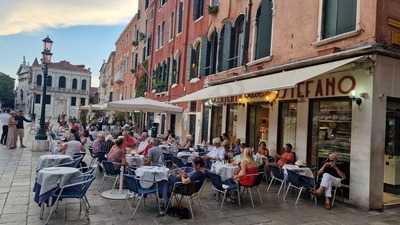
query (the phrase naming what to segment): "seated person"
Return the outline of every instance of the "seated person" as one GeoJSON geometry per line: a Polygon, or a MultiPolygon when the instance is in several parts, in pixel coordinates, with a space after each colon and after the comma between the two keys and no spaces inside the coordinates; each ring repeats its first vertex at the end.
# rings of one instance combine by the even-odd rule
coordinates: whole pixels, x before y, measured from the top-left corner
{"type": "Polygon", "coordinates": [[[155,140],[154,138],[150,138],[148,141],[148,143],[145,147],[143,151],[144,152],[142,152],[145,157],[148,157],[149,151],[153,146],[154,148],[154,144],[155,140]]]}
{"type": "Polygon", "coordinates": [[[120,165],[126,165],[125,150],[123,147],[123,141],[124,137],[120,136],[121,137],[118,137],[110,151],[107,156],[107,160],[113,162],[116,168],[119,168],[120,165]]]}
{"type": "Polygon", "coordinates": [[[71,129],[70,130],[70,134],[72,139],[74,140],[81,141],[80,138],[80,136],[78,130],[77,130],[73,128],[71,129]]]}
{"type": "Polygon", "coordinates": [[[234,156],[242,154],[241,153],[241,148],[240,150],[241,142],[241,141],[238,137],[235,141],[234,145],[232,147],[233,152],[234,156]]]}
{"type": "Polygon", "coordinates": [[[203,156],[203,159],[208,160],[224,160],[225,156],[225,150],[223,146],[221,144],[221,139],[217,137],[218,138],[214,138],[212,142],[213,142],[213,146],[207,154],[208,155],[203,156]]]}
{"type": "Polygon", "coordinates": [[[103,132],[99,132],[96,134],[96,138],[95,141],[94,141],[92,146],[93,148],[93,153],[97,154],[101,152],[102,148],[105,143],[105,137],[103,132]]]}
{"type": "Polygon", "coordinates": [[[249,186],[253,185],[255,181],[257,176],[255,174],[259,173],[258,172],[258,168],[256,163],[253,157],[253,152],[251,148],[245,148],[241,158],[240,165],[240,169],[238,173],[234,176],[234,180],[238,181],[241,186],[249,186]],[[254,176],[250,176],[253,175],[254,173],[254,176]]]}
{"type": "Polygon", "coordinates": [[[186,135],[186,137],[185,141],[181,146],[182,148],[187,149],[192,148],[193,146],[193,138],[191,134],[190,134],[186,135]]]}
{"type": "Polygon", "coordinates": [[[198,190],[200,189],[206,177],[205,163],[201,157],[195,157],[192,162],[193,166],[193,170],[188,173],[182,170],[179,174],[170,176],[168,181],[163,181],[159,183],[159,192],[162,196],[163,201],[162,205],[166,206],[163,203],[167,203],[172,192],[174,185],[176,185],[176,189],[179,192],[184,190],[185,185],[192,183],[199,186],[194,187],[198,190]],[[183,184],[176,184],[178,181],[183,184]]]}
{"type": "Polygon", "coordinates": [[[76,154],[83,152],[84,152],[84,148],[80,141],[75,140],[72,136],[68,141],[62,144],[61,145],[60,150],[62,153],[63,154],[68,155],[72,157],[76,154]]]}
{"type": "Polygon", "coordinates": [[[293,151],[291,150],[293,149],[292,145],[288,143],[289,144],[285,144],[285,146],[283,150],[284,151],[282,155],[277,155],[278,161],[277,160],[277,165],[281,168],[286,164],[291,164],[293,165],[296,159],[295,160],[295,155],[293,151]]]}
{"type": "Polygon", "coordinates": [[[162,150],[159,146],[160,142],[159,139],[153,137],[152,142],[153,147],[149,149],[148,154],[148,163],[151,165],[159,165],[162,163],[161,160],[162,154],[162,150]]]}
{"type": "Polygon", "coordinates": [[[265,142],[260,142],[259,146],[258,147],[257,153],[256,153],[255,157],[254,157],[257,164],[258,165],[267,164],[269,160],[269,151],[267,147],[265,142]]]}
{"type": "Polygon", "coordinates": [[[123,139],[123,147],[126,151],[127,148],[134,148],[136,146],[137,142],[137,141],[134,137],[130,135],[127,129],[124,129],[122,133],[123,139]]]}
{"type": "Polygon", "coordinates": [[[325,202],[324,206],[327,210],[331,208],[332,188],[333,186],[336,187],[341,183],[342,179],[346,178],[345,174],[338,168],[336,164],[337,160],[337,155],[336,153],[332,153],[330,154],[329,154],[328,158],[320,169],[317,174],[318,177],[322,176],[320,186],[316,191],[315,189],[314,194],[319,195],[325,194],[325,202]]]}

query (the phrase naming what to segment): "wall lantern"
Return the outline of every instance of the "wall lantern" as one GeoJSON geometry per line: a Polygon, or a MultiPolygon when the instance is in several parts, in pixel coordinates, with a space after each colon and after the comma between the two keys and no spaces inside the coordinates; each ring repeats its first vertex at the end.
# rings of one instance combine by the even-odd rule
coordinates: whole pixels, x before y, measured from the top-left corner
{"type": "Polygon", "coordinates": [[[349,96],[352,100],[354,102],[359,106],[362,104],[362,98],[358,95],[357,94],[355,90],[353,90],[350,92],[350,96],[349,96]]]}

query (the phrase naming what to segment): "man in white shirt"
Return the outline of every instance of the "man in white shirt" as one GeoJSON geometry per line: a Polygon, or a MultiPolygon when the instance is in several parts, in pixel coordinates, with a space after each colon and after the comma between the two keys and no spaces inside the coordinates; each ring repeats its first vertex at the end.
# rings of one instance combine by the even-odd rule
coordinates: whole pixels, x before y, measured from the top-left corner
{"type": "Polygon", "coordinates": [[[211,149],[209,153],[205,156],[204,157],[205,160],[224,160],[225,156],[225,150],[223,146],[221,144],[221,139],[217,137],[213,139],[213,145],[214,145],[211,149]]]}
{"type": "Polygon", "coordinates": [[[1,140],[0,144],[5,145],[6,145],[7,138],[8,134],[8,121],[10,117],[10,113],[9,115],[10,110],[9,109],[5,109],[0,115],[0,121],[2,125],[2,131],[1,140]]]}

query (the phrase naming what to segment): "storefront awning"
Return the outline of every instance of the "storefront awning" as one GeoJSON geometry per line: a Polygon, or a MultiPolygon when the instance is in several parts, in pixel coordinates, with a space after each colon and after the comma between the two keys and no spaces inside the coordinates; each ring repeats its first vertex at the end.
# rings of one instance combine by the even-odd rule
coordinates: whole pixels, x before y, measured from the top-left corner
{"type": "Polygon", "coordinates": [[[152,112],[165,112],[176,113],[181,112],[183,111],[181,107],[166,103],[142,97],[137,98],[118,101],[114,101],[107,104],[107,108],[111,110],[128,112],[131,111],[152,112]]]}
{"type": "Polygon", "coordinates": [[[347,59],[301,68],[288,71],[285,71],[269,75],[222,84],[208,87],[174,100],[170,103],[190,102],[191,101],[204,100],[223,97],[238,96],[245,94],[257,93],[282,89],[291,88],[302,82],[331,71],[345,65],[360,59],[362,57],[357,57],[353,58],[347,59]]]}
{"type": "Polygon", "coordinates": [[[103,111],[107,110],[107,103],[103,103],[105,104],[96,104],[90,105],[80,106],[79,109],[82,110],[98,111],[103,111]]]}

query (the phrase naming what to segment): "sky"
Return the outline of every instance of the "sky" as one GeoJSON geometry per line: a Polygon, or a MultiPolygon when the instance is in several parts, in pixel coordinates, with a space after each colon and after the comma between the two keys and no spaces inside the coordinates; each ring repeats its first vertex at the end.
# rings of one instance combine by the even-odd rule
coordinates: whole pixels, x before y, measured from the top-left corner
{"type": "Polygon", "coordinates": [[[0,0],[0,71],[14,77],[19,66],[22,62],[23,56],[25,56],[28,62],[32,63],[35,57],[40,58],[42,47],[42,39],[48,35],[54,41],[52,50],[53,54],[53,61],[67,60],[74,64],[83,64],[90,68],[92,72],[92,86],[98,86],[98,80],[99,70],[103,61],[107,59],[109,54],[115,47],[115,42],[129,20],[133,17],[137,10],[137,0],[0,0]]]}

